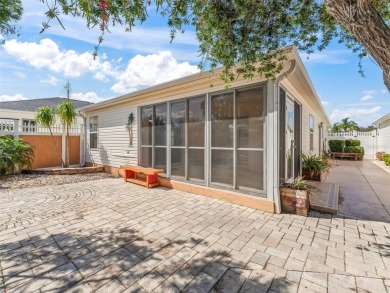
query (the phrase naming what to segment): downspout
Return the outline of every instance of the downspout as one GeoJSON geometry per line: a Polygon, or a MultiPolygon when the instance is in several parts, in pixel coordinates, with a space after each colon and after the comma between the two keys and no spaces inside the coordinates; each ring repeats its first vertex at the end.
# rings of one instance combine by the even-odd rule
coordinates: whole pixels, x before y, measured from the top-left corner
{"type": "Polygon", "coordinates": [[[84,130],[83,133],[84,137],[83,138],[83,155],[80,159],[80,165],[83,167],[85,167],[86,161],[86,134],[87,129],[86,120],[87,122],[86,116],[84,116],[79,110],[79,114],[83,119],[84,130]]]}
{"type": "MultiPolygon", "coordinates": [[[[280,118],[279,120],[280,115],[279,111],[280,99],[279,85],[281,81],[294,71],[296,67],[296,60],[292,58],[290,68],[284,72],[275,79],[274,86],[274,108],[278,114],[275,122],[274,120],[274,124],[277,125],[277,141],[276,154],[274,154],[277,158],[277,166],[274,170],[273,177],[277,179],[274,185],[274,199],[276,211],[277,215],[281,213],[281,208],[280,193],[279,186],[280,160],[283,158],[280,158],[280,139],[279,141],[280,135],[280,118]]],[[[274,149],[275,152],[275,146],[274,149]]]]}

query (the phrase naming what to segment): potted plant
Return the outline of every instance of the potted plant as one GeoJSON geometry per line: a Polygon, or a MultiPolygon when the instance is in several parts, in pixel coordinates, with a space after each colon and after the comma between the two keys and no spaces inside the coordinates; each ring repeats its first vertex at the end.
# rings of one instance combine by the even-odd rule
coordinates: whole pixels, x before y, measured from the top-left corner
{"type": "Polygon", "coordinates": [[[307,155],[302,154],[302,175],[305,179],[318,181],[322,181],[323,174],[329,171],[330,166],[331,166],[329,162],[324,160],[320,157],[315,155],[307,155]]]}
{"type": "Polygon", "coordinates": [[[281,203],[282,212],[290,213],[299,215],[303,216],[307,216],[309,209],[309,198],[311,191],[319,189],[311,185],[304,180],[302,176],[299,176],[292,181],[293,182],[288,182],[283,184],[280,189],[281,203]]]}

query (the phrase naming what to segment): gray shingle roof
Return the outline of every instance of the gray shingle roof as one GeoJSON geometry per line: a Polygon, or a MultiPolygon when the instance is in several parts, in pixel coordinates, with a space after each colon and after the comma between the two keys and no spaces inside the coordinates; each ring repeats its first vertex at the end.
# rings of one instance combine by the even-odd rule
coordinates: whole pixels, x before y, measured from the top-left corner
{"type": "MultiPolygon", "coordinates": [[[[55,97],[53,98],[35,99],[15,101],[0,102],[0,109],[34,112],[41,107],[48,106],[53,108],[62,103],[66,98],[55,97]]],[[[77,100],[71,99],[72,102],[76,109],[93,104],[93,103],[77,100]]]]}

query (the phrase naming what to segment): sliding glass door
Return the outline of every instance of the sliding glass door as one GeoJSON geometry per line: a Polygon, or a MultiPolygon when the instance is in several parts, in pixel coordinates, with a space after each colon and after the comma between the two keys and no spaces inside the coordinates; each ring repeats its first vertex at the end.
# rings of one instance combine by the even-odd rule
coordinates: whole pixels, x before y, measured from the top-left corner
{"type": "Polygon", "coordinates": [[[188,100],[188,133],[187,137],[188,145],[188,180],[199,180],[204,181],[205,175],[205,108],[205,100],[204,96],[199,98],[193,98],[188,100]]]}
{"type": "Polygon", "coordinates": [[[264,173],[263,175],[264,166],[264,101],[262,88],[255,88],[253,89],[237,91],[236,94],[236,189],[245,189],[264,190],[264,173]]]}
{"type": "Polygon", "coordinates": [[[171,126],[171,133],[170,137],[171,141],[171,175],[173,176],[186,177],[186,161],[185,157],[186,149],[186,101],[172,102],[170,106],[171,114],[170,112],[171,126]]]}
{"type": "Polygon", "coordinates": [[[234,133],[234,99],[233,92],[216,95],[211,96],[211,160],[210,179],[211,183],[222,184],[231,187],[233,186],[233,177],[234,133]]]}
{"type": "Polygon", "coordinates": [[[259,191],[264,190],[264,99],[263,88],[258,87],[251,89],[243,90],[215,95],[212,95],[210,99],[211,109],[211,129],[210,133],[211,139],[210,156],[211,154],[210,169],[210,181],[212,185],[220,185],[229,188],[252,191],[259,191]]]}

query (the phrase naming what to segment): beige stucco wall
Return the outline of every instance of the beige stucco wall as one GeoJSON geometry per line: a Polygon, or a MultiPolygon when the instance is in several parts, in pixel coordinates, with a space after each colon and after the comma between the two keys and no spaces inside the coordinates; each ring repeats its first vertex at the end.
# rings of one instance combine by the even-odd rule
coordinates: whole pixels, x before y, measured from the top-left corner
{"type": "MultiPolygon", "coordinates": [[[[0,109],[0,119],[18,119],[19,121],[19,125],[21,125],[23,119],[29,119],[34,120],[35,112],[21,111],[12,110],[4,109],[0,109]]],[[[77,124],[83,124],[83,120],[82,117],[78,116],[77,119],[77,124]]],[[[55,124],[61,124],[58,118],[55,124]]]]}

